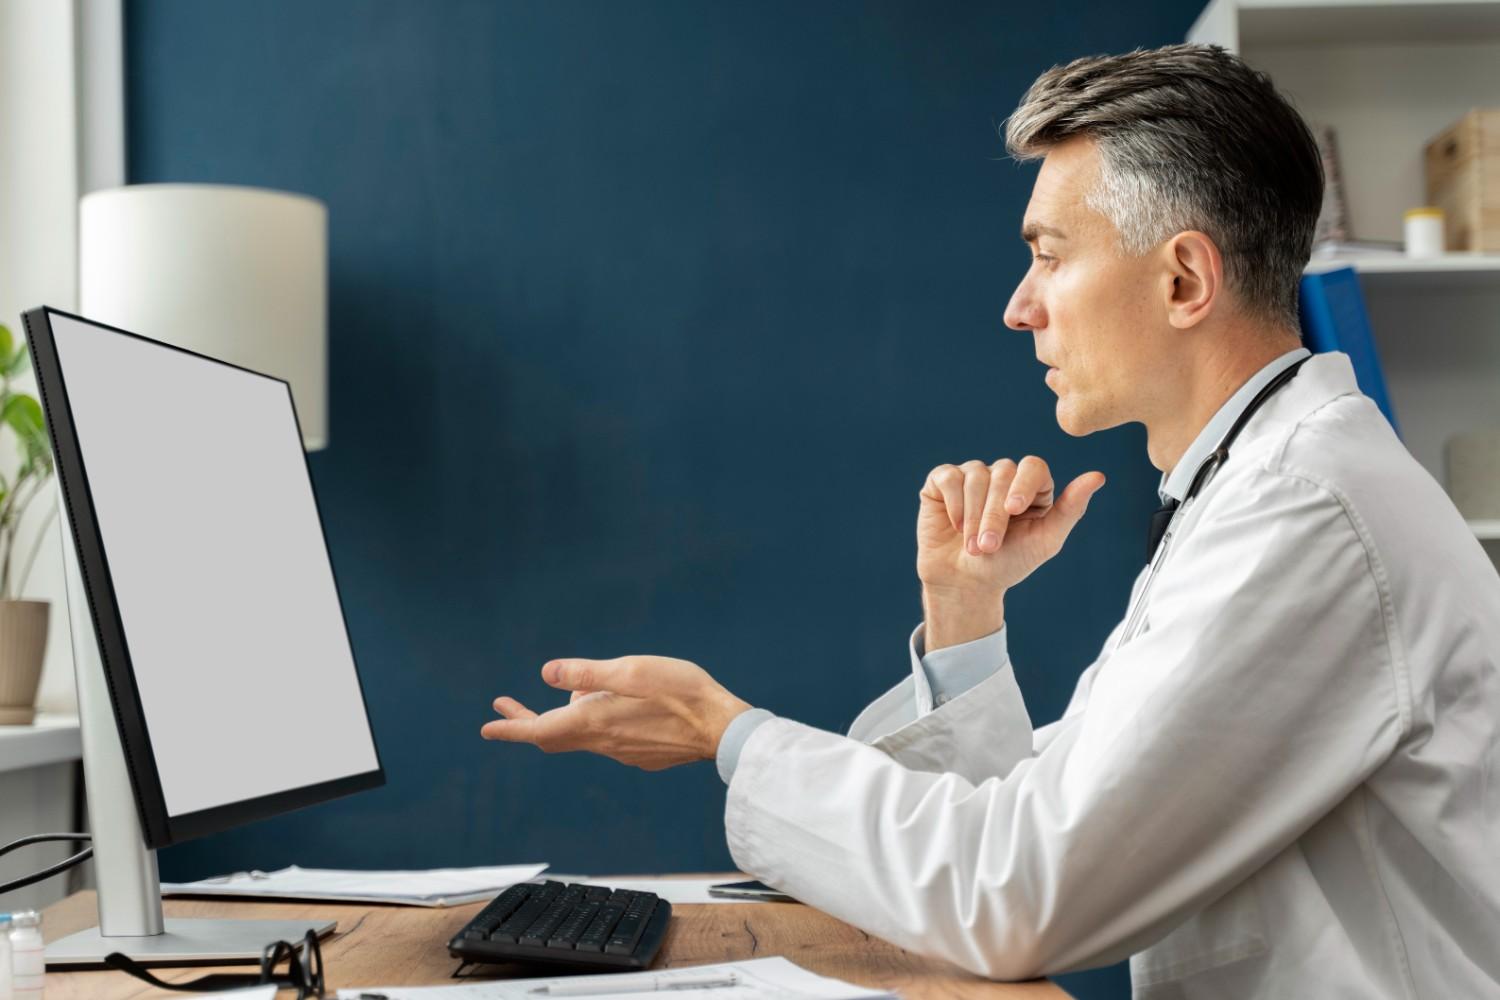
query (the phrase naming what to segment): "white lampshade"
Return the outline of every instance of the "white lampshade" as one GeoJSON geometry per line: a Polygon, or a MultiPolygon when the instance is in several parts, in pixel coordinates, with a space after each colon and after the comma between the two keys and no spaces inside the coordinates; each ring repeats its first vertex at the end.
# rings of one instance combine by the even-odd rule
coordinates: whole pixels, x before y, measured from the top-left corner
{"type": "Polygon", "coordinates": [[[327,267],[327,209],[321,202],[306,196],[244,187],[163,184],[129,186],[87,194],[80,202],[80,312],[86,317],[284,379],[290,383],[306,449],[326,447],[327,267]]]}

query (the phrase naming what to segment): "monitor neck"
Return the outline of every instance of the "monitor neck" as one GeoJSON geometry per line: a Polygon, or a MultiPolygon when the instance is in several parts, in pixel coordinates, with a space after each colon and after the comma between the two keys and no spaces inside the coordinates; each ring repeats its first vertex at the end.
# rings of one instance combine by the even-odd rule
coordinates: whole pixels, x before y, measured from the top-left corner
{"type": "Polygon", "coordinates": [[[162,935],[164,927],[156,855],[146,844],[104,672],[64,499],[58,490],[60,532],[63,540],[65,577],[79,709],[86,794],[98,892],[99,930],[107,937],[140,937],[162,935]]]}

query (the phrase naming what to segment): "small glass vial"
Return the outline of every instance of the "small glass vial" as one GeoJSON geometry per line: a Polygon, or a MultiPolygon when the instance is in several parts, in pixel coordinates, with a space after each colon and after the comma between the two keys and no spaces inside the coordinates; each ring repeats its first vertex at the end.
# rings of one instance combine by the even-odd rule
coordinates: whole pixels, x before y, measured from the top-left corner
{"type": "Polygon", "coordinates": [[[12,1000],[42,1000],[44,993],[45,958],[40,915],[34,911],[22,911],[12,914],[9,938],[12,954],[12,1000]]]}
{"type": "Polygon", "coordinates": [[[0,1000],[13,1000],[12,978],[13,980],[11,949],[9,937],[11,914],[5,913],[0,915],[0,1000]]]}
{"type": "Polygon", "coordinates": [[[1404,215],[1405,252],[1408,257],[1433,257],[1442,255],[1444,251],[1444,214],[1441,208],[1426,206],[1407,210],[1404,215]]]}

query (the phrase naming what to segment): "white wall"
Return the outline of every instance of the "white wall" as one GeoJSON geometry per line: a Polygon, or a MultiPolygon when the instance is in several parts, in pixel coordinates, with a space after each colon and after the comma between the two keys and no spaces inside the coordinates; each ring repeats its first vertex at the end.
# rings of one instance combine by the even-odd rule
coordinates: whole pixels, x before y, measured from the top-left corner
{"type": "MultiPolygon", "coordinates": [[[[42,304],[73,310],[77,301],[77,204],[81,193],[124,183],[121,0],[0,0],[0,321],[22,338],[21,311],[42,304]]],[[[23,596],[52,602],[48,644],[38,705],[45,711],[76,714],[76,697],[57,518],[46,517],[56,503],[56,483],[31,504],[18,541],[18,560],[24,560],[41,531],[39,554],[23,596]]],[[[73,814],[75,764],[61,763],[0,772],[0,842],[28,834],[69,829],[80,821],[73,814]]],[[[89,864],[65,877],[54,878],[6,895],[6,907],[42,907],[59,898],[92,872],[89,864]]],[[[57,848],[32,850],[11,860],[22,870],[58,856],[57,848]]],[[[18,460],[12,434],[0,446],[0,467],[12,472],[18,460]]],[[[36,394],[34,374],[22,378],[22,388],[36,394]]]]}
{"type": "MultiPolygon", "coordinates": [[[[18,338],[24,336],[19,317],[24,309],[45,303],[70,310],[76,302],[76,207],[78,198],[74,42],[74,5],[53,0],[7,0],[0,4],[0,180],[0,318],[18,338]]],[[[74,711],[72,669],[59,541],[55,522],[48,532],[24,596],[53,601],[47,656],[44,667],[42,705],[51,710],[74,711]]],[[[55,505],[55,485],[32,504],[20,537],[19,553],[27,554],[49,507],[55,505]]],[[[6,433],[0,446],[0,460],[9,471],[16,461],[13,436],[6,433]]],[[[34,376],[23,378],[24,387],[35,394],[34,376]]]]}
{"type": "MultiPolygon", "coordinates": [[[[42,303],[73,311],[77,302],[77,204],[81,193],[124,183],[121,0],[3,0],[0,4],[0,318],[18,339],[24,336],[19,313],[42,303]]],[[[40,553],[23,596],[53,602],[39,705],[46,711],[76,712],[58,526],[55,517],[41,539],[40,553]]],[[[55,484],[31,504],[18,544],[17,573],[56,501],[55,484]]],[[[12,434],[0,446],[0,466],[12,471],[17,460],[12,434]]],[[[28,373],[21,384],[35,395],[34,377],[28,373]]]]}

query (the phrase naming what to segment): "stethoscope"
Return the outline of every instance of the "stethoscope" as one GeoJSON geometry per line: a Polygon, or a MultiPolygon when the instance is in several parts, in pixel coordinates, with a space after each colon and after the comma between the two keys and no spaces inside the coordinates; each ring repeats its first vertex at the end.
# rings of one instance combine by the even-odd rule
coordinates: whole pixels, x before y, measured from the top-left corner
{"type": "Polygon", "coordinates": [[[1132,608],[1116,648],[1133,638],[1139,625],[1151,584],[1165,556],[1177,522],[1200,491],[1205,488],[1229,457],[1231,444],[1248,421],[1266,400],[1294,377],[1299,369],[1312,355],[1300,359],[1279,373],[1262,388],[1240,414],[1213,451],[1199,466],[1183,499],[1172,512],[1159,543],[1152,554],[1148,576],[1132,608]]]}

